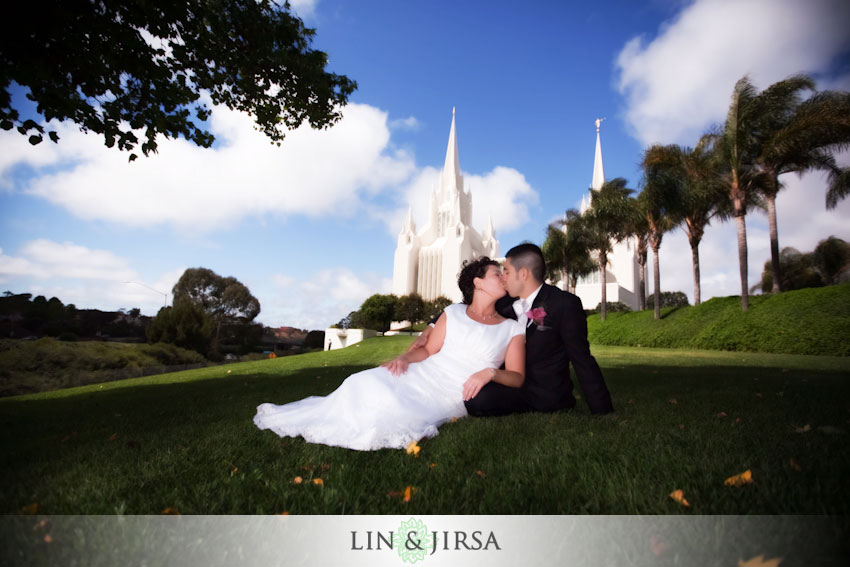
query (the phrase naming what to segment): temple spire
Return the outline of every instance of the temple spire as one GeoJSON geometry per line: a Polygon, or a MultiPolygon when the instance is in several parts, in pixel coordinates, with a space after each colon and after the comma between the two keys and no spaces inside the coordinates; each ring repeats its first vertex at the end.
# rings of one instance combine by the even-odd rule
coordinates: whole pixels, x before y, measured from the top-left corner
{"type": "Polygon", "coordinates": [[[455,121],[455,109],[453,106],[453,113],[446,156],[442,176],[442,190],[446,191],[453,187],[456,192],[462,191],[462,183],[459,164],[458,150],[455,121]]]}
{"type": "Polygon", "coordinates": [[[595,190],[599,190],[605,182],[600,137],[600,126],[604,118],[597,118],[595,121],[596,129],[597,133],[593,173],[591,188],[595,190]]]}

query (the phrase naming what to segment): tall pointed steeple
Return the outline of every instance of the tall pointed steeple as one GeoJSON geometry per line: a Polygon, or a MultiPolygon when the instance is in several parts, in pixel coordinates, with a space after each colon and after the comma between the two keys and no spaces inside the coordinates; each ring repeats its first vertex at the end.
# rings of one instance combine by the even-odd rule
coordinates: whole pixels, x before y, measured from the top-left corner
{"type": "Polygon", "coordinates": [[[445,193],[449,191],[449,195],[463,190],[462,178],[460,172],[455,121],[455,109],[454,106],[445,162],[441,176],[441,188],[443,193],[442,198],[446,197],[445,193]]]}
{"type": "Polygon", "coordinates": [[[596,143],[593,173],[591,188],[595,190],[599,190],[605,182],[600,139],[600,126],[604,118],[597,118],[595,121],[597,134],[596,139],[596,143]]]}

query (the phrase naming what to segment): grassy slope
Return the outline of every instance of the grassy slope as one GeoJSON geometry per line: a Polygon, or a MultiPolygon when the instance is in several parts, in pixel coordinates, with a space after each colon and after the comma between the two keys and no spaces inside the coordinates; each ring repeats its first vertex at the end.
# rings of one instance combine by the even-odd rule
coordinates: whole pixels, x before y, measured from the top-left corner
{"type": "Polygon", "coordinates": [[[49,390],[112,380],[126,370],[156,366],[191,364],[208,362],[198,353],[167,344],[129,344],[113,342],[86,341],[82,342],[65,342],[50,338],[43,338],[35,341],[0,340],[0,395],[11,395],[49,390]]]}
{"type": "Polygon", "coordinates": [[[740,311],[740,297],[714,298],[698,306],[662,309],[662,319],[654,321],[652,311],[609,314],[604,324],[596,314],[588,318],[589,337],[591,344],[746,351],[822,355],[850,356],[850,284],[786,292],[775,296],[751,296],[749,309],[745,314],[740,311]]]}
{"type": "Polygon", "coordinates": [[[251,421],[257,404],[267,401],[281,403],[332,391],[346,375],[387,359],[408,345],[409,337],[374,338],[343,350],[190,371],[0,400],[2,460],[0,511],[10,513],[35,503],[43,513],[157,513],[172,507],[183,513],[437,513],[634,513],[649,514],[850,513],[850,501],[844,491],[850,460],[847,442],[850,358],[595,347],[618,410],[614,418],[593,418],[582,403],[570,413],[516,415],[493,419],[465,419],[443,426],[438,437],[424,442],[418,459],[394,449],[365,453],[307,443],[256,429],[251,421]],[[724,486],[723,479],[748,469],[753,470],[754,484],[736,488],[724,486]],[[683,489],[692,507],[682,508],[667,496],[673,489],[683,489]],[[406,486],[415,487],[410,503],[404,503],[400,495],[406,486]]]}

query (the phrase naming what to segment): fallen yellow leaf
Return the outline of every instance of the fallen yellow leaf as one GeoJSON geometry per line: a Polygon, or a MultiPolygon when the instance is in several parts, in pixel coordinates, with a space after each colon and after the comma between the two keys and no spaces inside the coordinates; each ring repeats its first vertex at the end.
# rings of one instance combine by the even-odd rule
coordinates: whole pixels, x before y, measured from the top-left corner
{"type": "Polygon", "coordinates": [[[301,476],[297,476],[293,478],[293,483],[297,484],[301,484],[303,481],[302,477],[301,476]]]}
{"type": "Polygon", "coordinates": [[[680,489],[676,489],[668,495],[676,502],[686,507],[690,507],[690,505],[686,499],[685,499],[683,491],[680,489]]]}
{"type": "Polygon", "coordinates": [[[782,559],[783,558],[776,558],[765,560],[763,555],[759,555],[748,560],[747,561],[739,560],[738,565],[740,567],[778,567],[782,559]]]}
{"type": "Polygon", "coordinates": [[[751,470],[748,469],[744,472],[733,476],[728,478],[724,481],[724,485],[731,486],[740,486],[745,484],[749,484],[753,482],[751,470]]]}
{"type": "Polygon", "coordinates": [[[413,454],[417,458],[421,448],[418,445],[416,441],[412,441],[407,447],[406,450],[407,454],[413,454]]]}
{"type": "Polygon", "coordinates": [[[179,511],[175,508],[171,507],[166,507],[161,513],[161,514],[166,515],[180,515],[179,511]]]}
{"type": "Polygon", "coordinates": [[[476,474],[482,478],[485,478],[486,476],[486,474],[482,471],[477,469],[476,474]]]}
{"type": "Polygon", "coordinates": [[[323,486],[323,479],[319,478],[315,478],[314,477],[313,482],[315,485],[323,486]]]}
{"type": "Polygon", "coordinates": [[[38,511],[39,506],[38,503],[32,503],[24,506],[20,509],[20,513],[26,515],[35,515],[38,511]]]}
{"type": "Polygon", "coordinates": [[[801,428],[797,428],[794,430],[798,433],[804,433],[808,432],[812,429],[810,424],[807,424],[801,428]]]}
{"type": "Polygon", "coordinates": [[[108,440],[110,441],[114,441],[118,439],[118,433],[113,433],[109,438],[108,440]]]}
{"type": "Polygon", "coordinates": [[[678,403],[676,398],[672,398],[668,400],[670,404],[676,404],[678,403]]]}
{"type": "Polygon", "coordinates": [[[46,534],[43,539],[45,543],[51,543],[53,540],[52,536],[50,534],[46,534]]]}
{"type": "Polygon", "coordinates": [[[407,486],[404,491],[404,495],[403,500],[406,503],[410,501],[412,495],[413,489],[411,486],[407,486]]]}

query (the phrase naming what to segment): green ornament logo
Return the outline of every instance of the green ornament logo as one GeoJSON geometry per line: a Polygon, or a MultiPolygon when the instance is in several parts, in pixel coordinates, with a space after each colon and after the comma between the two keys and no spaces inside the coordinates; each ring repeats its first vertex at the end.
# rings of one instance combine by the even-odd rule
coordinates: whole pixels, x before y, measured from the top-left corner
{"type": "Polygon", "coordinates": [[[427,552],[433,547],[433,535],[429,532],[427,527],[421,520],[410,518],[407,522],[403,521],[394,536],[393,547],[397,550],[402,562],[412,564],[425,559],[427,552]]]}

